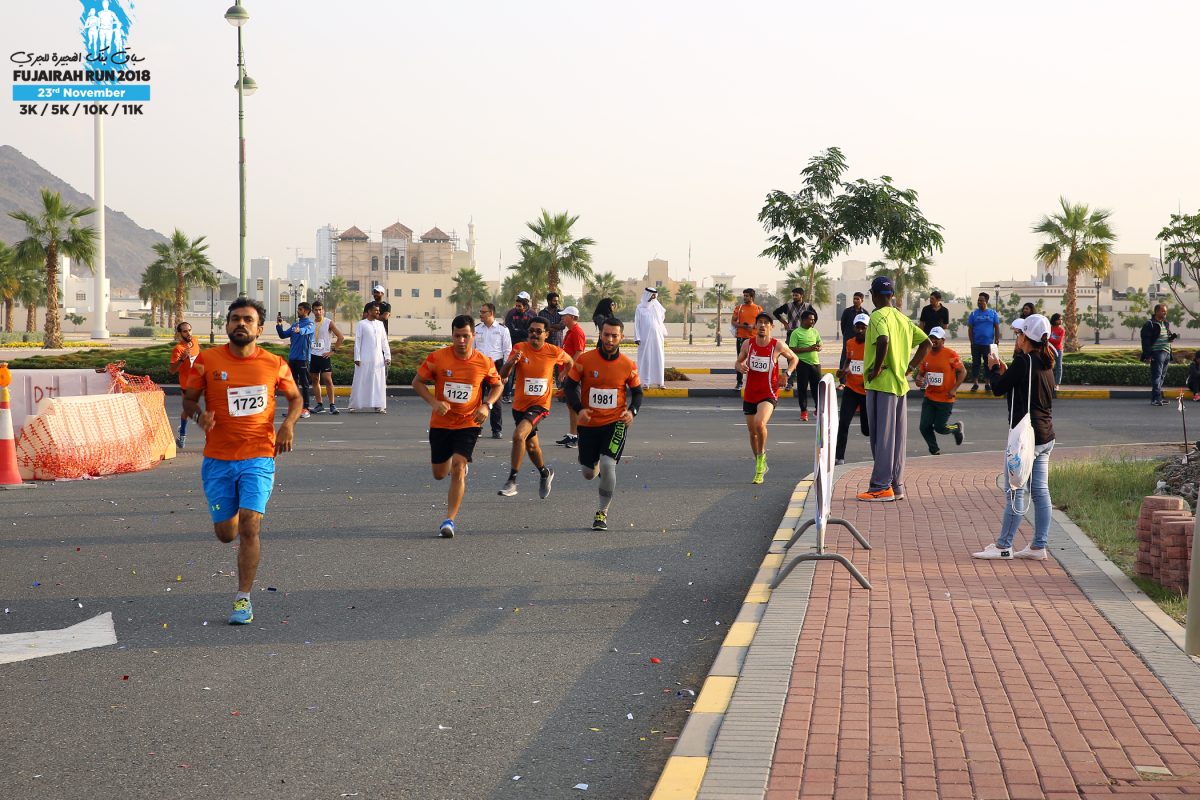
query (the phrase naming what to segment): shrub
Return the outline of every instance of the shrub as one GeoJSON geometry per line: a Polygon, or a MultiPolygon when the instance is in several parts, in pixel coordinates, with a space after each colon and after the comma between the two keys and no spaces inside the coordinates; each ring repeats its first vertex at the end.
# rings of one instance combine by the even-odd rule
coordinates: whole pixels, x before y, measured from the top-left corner
{"type": "MultiPolygon", "coordinates": [[[[1124,386],[1149,388],[1149,366],[1139,361],[1130,362],[1124,361],[1100,362],[1083,361],[1068,357],[1063,364],[1063,384],[1067,386],[1080,385],[1103,386],[1124,386]]],[[[1168,387],[1180,387],[1185,386],[1189,367],[1186,363],[1172,363],[1168,367],[1164,385],[1168,387]]],[[[971,362],[964,361],[969,375],[973,373],[971,362]]]]}
{"type": "Polygon", "coordinates": [[[174,331],[168,328],[147,326],[134,326],[129,329],[128,336],[132,338],[151,338],[174,337],[174,331]]]}

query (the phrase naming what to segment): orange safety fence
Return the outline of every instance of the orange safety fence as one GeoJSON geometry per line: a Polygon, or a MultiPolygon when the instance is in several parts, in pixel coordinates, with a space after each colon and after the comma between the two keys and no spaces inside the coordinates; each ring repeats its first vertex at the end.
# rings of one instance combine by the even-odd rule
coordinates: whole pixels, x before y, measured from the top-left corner
{"type": "Polygon", "coordinates": [[[112,381],[112,394],[63,397],[43,401],[36,416],[23,426],[16,445],[18,468],[23,478],[45,480],[94,477],[149,469],[162,460],[176,456],[175,444],[165,409],[165,394],[149,377],[127,375],[122,371],[123,362],[106,367],[112,381]]]}

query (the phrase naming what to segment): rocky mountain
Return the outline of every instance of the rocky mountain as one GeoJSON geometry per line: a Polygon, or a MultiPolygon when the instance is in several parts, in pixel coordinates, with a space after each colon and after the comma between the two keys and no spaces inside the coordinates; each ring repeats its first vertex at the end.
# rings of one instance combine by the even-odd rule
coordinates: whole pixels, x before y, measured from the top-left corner
{"type": "MultiPolygon", "coordinates": [[[[93,207],[92,196],[80,192],[10,145],[0,145],[0,240],[11,244],[25,237],[23,224],[8,215],[9,211],[19,210],[36,211],[41,205],[40,190],[46,188],[60,192],[65,201],[77,207],[93,207]]],[[[153,244],[168,241],[163,234],[140,226],[123,213],[108,208],[106,216],[106,250],[107,274],[115,294],[117,289],[137,290],[141,273],[156,257],[152,249],[153,244]]]]}

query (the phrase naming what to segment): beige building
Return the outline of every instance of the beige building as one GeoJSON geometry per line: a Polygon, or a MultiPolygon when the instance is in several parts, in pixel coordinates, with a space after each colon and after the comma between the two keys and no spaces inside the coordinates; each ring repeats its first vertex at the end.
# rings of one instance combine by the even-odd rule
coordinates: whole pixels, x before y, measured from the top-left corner
{"type": "Polygon", "coordinates": [[[670,294],[672,304],[680,286],[687,284],[695,285],[694,281],[685,280],[681,281],[672,279],[669,275],[669,264],[667,260],[654,258],[648,261],[645,273],[641,278],[629,278],[624,281],[624,292],[627,297],[632,298],[635,304],[640,300],[642,291],[646,288],[652,287],[660,289],[665,287],[670,294]]]}
{"type": "Polygon", "coordinates": [[[415,239],[413,230],[398,221],[381,230],[381,240],[372,241],[369,235],[354,225],[344,231],[336,239],[336,274],[345,280],[351,290],[359,293],[364,303],[370,299],[374,285],[384,285],[386,300],[392,305],[391,318],[449,318],[454,316],[455,308],[449,297],[454,288],[453,279],[460,269],[475,267],[475,239],[473,221],[468,227],[467,251],[459,249],[459,238],[434,227],[415,239]]]}

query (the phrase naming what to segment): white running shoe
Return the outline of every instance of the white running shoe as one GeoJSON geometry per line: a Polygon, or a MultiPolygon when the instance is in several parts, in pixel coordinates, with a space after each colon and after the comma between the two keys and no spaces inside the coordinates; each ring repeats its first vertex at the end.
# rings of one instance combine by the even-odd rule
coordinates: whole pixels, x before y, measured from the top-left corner
{"type": "Polygon", "coordinates": [[[974,553],[973,557],[979,559],[996,559],[1011,560],[1013,557],[1013,551],[1011,547],[1007,548],[999,548],[993,543],[989,543],[982,551],[974,553]]]}
{"type": "Polygon", "coordinates": [[[1046,560],[1048,556],[1045,548],[1037,549],[1033,549],[1028,545],[1021,550],[1014,553],[1012,557],[1016,558],[1036,560],[1046,560]]]}

